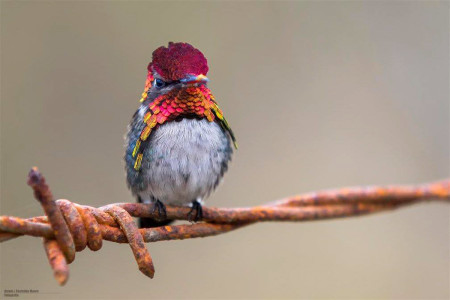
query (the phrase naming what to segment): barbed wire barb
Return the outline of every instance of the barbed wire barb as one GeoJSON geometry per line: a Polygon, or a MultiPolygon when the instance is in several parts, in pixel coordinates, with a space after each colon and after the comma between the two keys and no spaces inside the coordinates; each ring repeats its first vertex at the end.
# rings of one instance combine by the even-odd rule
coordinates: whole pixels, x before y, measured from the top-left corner
{"type": "MultiPolygon", "coordinates": [[[[43,238],[43,245],[55,278],[61,286],[68,281],[69,271],[68,265],[74,261],[76,252],[80,252],[87,247],[93,251],[98,251],[102,246],[103,240],[119,243],[129,243],[140,271],[152,279],[155,272],[152,259],[145,243],[213,236],[235,230],[254,223],[270,221],[307,221],[356,216],[385,211],[420,202],[434,200],[450,202],[450,179],[413,186],[364,187],[346,188],[305,194],[286,198],[260,206],[244,208],[223,208],[203,207],[203,219],[199,223],[156,227],[156,228],[137,228],[132,217],[160,218],[153,204],[131,203],[116,203],[97,208],[74,203],[66,199],[55,200],[43,175],[34,166],[28,176],[28,183],[32,188],[36,198],[41,204],[46,215],[24,219],[11,216],[0,216],[0,243],[25,235],[43,238]]],[[[187,221],[190,207],[167,206],[166,211],[168,219],[187,221]]]]}

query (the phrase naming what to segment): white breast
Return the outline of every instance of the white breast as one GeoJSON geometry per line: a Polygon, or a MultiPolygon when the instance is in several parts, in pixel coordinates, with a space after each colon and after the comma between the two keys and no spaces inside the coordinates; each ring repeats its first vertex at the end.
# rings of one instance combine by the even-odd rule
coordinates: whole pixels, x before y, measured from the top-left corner
{"type": "Polygon", "coordinates": [[[228,162],[231,158],[232,150],[229,137],[217,123],[208,121],[204,119],[200,120],[194,119],[183,119],[179,122],[174,121],[163,124],[153,133],[142,162],[144,177],[148,182],[147,189],[138,193],[142,200],[146,202],[157,199],[166,204],[181,205],[186,205],[197,199],[204,199],[216,187],[227,168],[228,162]]]}

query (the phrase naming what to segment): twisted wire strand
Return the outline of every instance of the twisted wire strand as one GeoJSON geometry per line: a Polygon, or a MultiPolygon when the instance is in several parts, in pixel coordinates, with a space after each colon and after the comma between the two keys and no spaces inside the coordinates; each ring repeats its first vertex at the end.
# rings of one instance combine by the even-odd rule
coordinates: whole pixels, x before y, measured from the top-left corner
{"type": "MultiPolygon", "coordinates": [[[[77,204],[65,199],[55,200],[44,178],[37,168],[33,168],[28,175],[28,183],[33,189],[35,197],[41,204],[46,215],[25,219],[9,216],[0,216],[0,243],[24,235],[42,237],[45,251],[57,281],[62,285],[67,282],[69,274],[68,264],[74,261],[76,252],[80,252],[87,247],[93,251],[101,249],[103,240],[119,243],[128,243],[134,255],[140,271],[152,279],[155,272],[152,259],[144,243],[212,236],[228,232],[257,222],[270,221],[305,221],[356,216],[389,210],[419,202],[433,200],[450,200],[450,179],[416,186],[364,187],[347,188],[300,195],[275,201],[262,206],[243,208],[203,208],[203,222],[189,225],[181,225],[165,226],[154,228],[138,229],[131,217],[147,217],[156,219],[160,217],[153,204],[131,203],[116,203],[97,208],[77,204]]],[[[177,220],[187,220],[190,208],[166,206],[167,218],[177,220]]]]}

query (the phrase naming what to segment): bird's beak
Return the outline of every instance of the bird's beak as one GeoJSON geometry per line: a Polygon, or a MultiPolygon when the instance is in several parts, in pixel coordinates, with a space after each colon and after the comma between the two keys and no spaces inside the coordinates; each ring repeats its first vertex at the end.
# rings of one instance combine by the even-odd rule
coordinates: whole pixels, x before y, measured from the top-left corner
{"type": "Polygon", "coordinates": [[[188,83],[208,82],[209,80],[205,75],[201,74],[197,76],[191,75],[190,75],[180,80],[180,82],[187,84],[188,83]]]}

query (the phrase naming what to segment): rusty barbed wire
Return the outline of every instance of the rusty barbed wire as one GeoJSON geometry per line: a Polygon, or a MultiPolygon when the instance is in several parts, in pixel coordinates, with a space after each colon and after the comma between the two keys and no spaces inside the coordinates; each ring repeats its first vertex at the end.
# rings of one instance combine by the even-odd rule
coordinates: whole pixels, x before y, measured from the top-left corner
{"type": "MultiPolygon", "coordinates": [[[[349,217],[384,211],[419,202],[434,200],[450,201],[450,179],[432,183],[414,186],[366,187],[347,188],[306,194],[287,198],[272,202],[265,205],[247,208],[218,208],[204,207],[202,222],[186,225],[176,225],[153,228],[138,229],[131,217],[146,217],[158,219],[159,215],[152,204],[132,203],[116,203],[97,208],[77,204],[65,199],[55,200],[45,179],[37,168],[33,168],[28,175],[28,184],[32,187],[35,197],[41,204],[46,215],[25,219],[9,216],[0,216],[0,242],[26,235],[43,238],[43,243],[50,265],[59,284],[63,285],[67,282],[69,274],[68,264],[74,261],[76,252],[80,252],[87,247],[93,251],[100,250],[103,240],[119,243],[128,243],[134,255],[140,271],[152,279],[155,273],[151,256],[144,243],[172,240],[177,240],[218,235],[258,222],[271,221],[302,221],[349,217]]],[[[175,220],[188,220],[189,207],[166,206],[167,218],[175,220]]]]}

